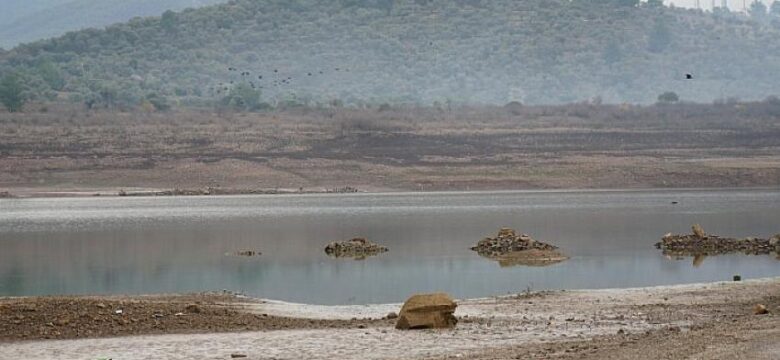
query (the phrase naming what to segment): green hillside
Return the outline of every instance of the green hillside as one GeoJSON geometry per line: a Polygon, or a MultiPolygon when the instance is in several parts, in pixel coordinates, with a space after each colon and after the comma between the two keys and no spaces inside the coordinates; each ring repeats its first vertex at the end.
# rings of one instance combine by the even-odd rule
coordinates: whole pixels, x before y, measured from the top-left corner
{"type": "Polygon", "coordinates": [[[780,28],[774,15],[746,16],[722,12],[715,14],[643,4],[628,0],[455,0],[339,0],[234,0],[227,4],[133,20],[101,30],[86,30],[19,47],[0,55],[0,71],[18,73],[29,98],[69,99],[93,106],[135,106],[150,103],[161,109],[169,104],[228,104],[255,108],[260,102],[279,103],[443,103],[554,103],[580,101],[597,98],[605,102],[654,102],[662,91],[675,91],[683,100],[708,101],[730,97],[752,99],[780,93],[780,28]]]}

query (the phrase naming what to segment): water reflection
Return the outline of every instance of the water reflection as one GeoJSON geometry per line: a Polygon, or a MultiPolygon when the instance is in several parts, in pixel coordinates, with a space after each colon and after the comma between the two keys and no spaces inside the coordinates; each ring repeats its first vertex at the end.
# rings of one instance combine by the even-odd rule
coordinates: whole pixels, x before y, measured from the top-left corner
{"type": "Polygon", "coordinates": [[[567,258],[558,256],[548,257],[528,256],[524,254],[511,253],[492,259],[498,262],[499,266],[503,268],[510,267],[524,266],[533,267],[546,267],[564,262],[567,258]]]}
{"type": "MultiPolygon", "coordinates": [[[[674,261],[689,261],[692,257],[692,267],[697,268],[701,267],[707,258],[722,256],[725,255],[722,253],[718,254],[700,253],[698,254],[690,254],[685,256],[681,255],[665,255],[666,259],[674,261]]],[[[768,254],[738,254],[734,256],[753,257],[762,257],[768,255],[767,257],[780,261],[780,254],[772,252],[768,254]]]]}

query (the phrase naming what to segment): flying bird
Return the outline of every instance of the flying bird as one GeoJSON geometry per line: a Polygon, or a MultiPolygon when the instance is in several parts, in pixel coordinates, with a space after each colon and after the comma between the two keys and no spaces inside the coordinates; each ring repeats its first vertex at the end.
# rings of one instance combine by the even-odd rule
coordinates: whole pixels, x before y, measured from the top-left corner
{"type": "Polygon", "coordinates": [[[693,75],[689,73],[688,72],[685,76],[687,80],[689,80],[693,79],[693,75]]]}

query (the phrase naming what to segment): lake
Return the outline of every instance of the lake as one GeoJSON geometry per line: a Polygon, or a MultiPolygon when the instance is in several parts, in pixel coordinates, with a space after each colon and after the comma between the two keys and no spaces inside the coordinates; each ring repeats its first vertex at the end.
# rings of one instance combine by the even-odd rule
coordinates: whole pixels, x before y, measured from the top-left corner
{"type": "Polygon", "coordinates": [[[727,280],[737,273],[746,278],[780,276],[780,263],[775,256],[732,255],[707,258],[696,268],[689,257],[681,260],[665,258],[653,245],[667,232],[688,233],[693,223],[700,223],[709,233],[735,237],[757,236],[767,237],[780,232],[780,190],[665,190],[661,191],[566,191],[296,195],[130,198],[123,197],[12,199],[0,199],[0,296],[71,294],[147,294],[231,290],[259,297],[315,304],[353,304],[401,302],[414,292],[446,291],[459,298],[481,297],[533,290],[630,287],[727,280]],[[502,267],[468,249],[485,236],[494,236],[501,227],[509,227],[560,247],[572,259],[549,267],[502,267]],[[331,259],[322,250],[328,242],[362,236],[390,248],[390,252],[364,260],[331,259]],[[224,254],[245,249],[262,251],[262,256],[251,258],[230,257],[224,254]]]}

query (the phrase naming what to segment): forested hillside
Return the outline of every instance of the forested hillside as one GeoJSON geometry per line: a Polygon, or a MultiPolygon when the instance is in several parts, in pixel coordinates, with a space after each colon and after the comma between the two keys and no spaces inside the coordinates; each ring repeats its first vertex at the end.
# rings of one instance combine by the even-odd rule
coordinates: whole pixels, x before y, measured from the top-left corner
{"type": "Polygon", "coordinates": [[[227,0],[135,0],[131,1],[121,0],[3,0],[0,6],[0,47],[9,48],[23,42],[27,42],[49,37],[62,35],[66,32],[92,27],[102,27],[115,23],[125,21],[138,16],[149,16],[158,15],[169,9],[180,10],[190,7],[196,7],[225,2],[227,0]]]}
{"type": "Polygon", "coordinates": [[[91,107],[144,107],[164,109],[177,104],[222,104],[247,109],[264,107],[264,103],[292,105],[303,104],[418,103],[559,103],[597,99],[606,102],[656,102],[660,93],[671,91],[688,101],[711,101],[730,97],[761,99],[780,92],[780,26],[775,14],[754,12],[752,17],[721,11],[714,13],[662,7],[655,1],[640,4],[631,0],[370,0],[234,0],[229,3],[150,18],[136,19],[101,30],[86,30],[27,45],[0,54],[0,71],[23,88],[27,99],[58,99],[82,102],[91,107]]]}

